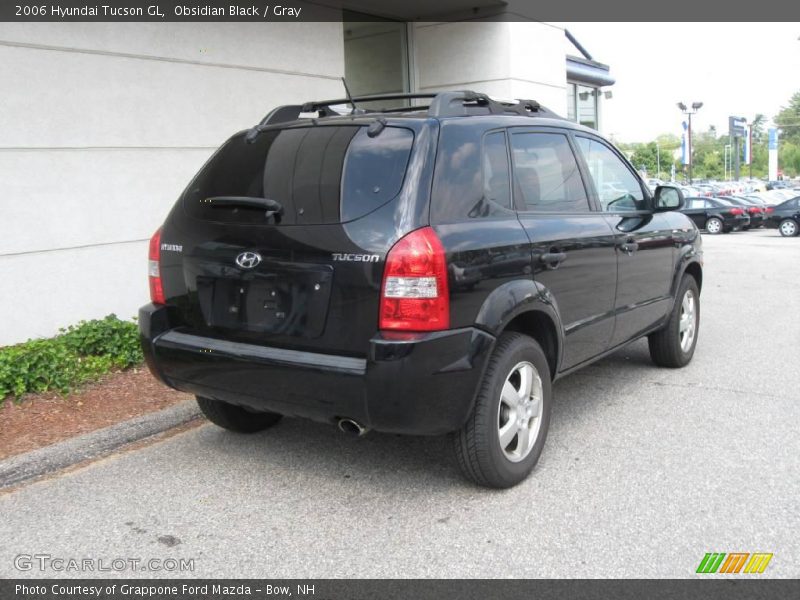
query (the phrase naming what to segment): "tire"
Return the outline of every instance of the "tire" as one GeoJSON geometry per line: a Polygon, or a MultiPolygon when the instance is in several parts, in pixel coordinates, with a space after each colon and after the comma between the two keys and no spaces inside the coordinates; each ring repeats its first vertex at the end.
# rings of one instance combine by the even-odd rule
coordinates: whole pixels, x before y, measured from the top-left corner
{"type": "Polygon", "coordinates": [[[723,222],[719,218],[715,217],[710,217],[705,224],[705,229],[707,233],[715,235],[723,232],[723,222]]]}
{"type": "Polygon", "coordinates": [[[240,433],[254,433],[272,427],[281,420],[282,415],[269,412],[260,412],[250,411],[238,406],[204,397],[197,396],[196,400],[203,414],[214,424],[228,430],[240,433]]]}
{"type": "Polygon", "coordinates": [[[700,313],[699,292],[696,280],[690,275],[684,275],[680,285],[676,300],[668,321],[662,329],[648,336],[649,349],[651,358],[656,365],[671,368],[681,368],[690,362],[694,354],[697,342],[700,322],[700,313]],[[687,322],[681,319],[687,313],[690,305],[693,317],[687,317],[687,322]],[[690,339],[686,339],[685,335],[691,335],[690,339]]]}
{"type": "Polygon", "coordinates": [[[784,237],[792,237],[798,235],[798,232],[800,232],[797,222],[792,219],[785,219],[780,222],[779,227],[780,234],[784,237]]]}
{"type": "Polygon", "coordinates": [[[464,476],[481,486],[496,488],[509,488],[524,480],[536,464],[542,452],[549,426],[552,392],[550,370],[546,357],[538,343],[530,337],[519,333],[509,332],[499,338],[480,385],[473,411],[464,427],[454,435],[454,446],[457,459],[464,476]],[[529,382],[531,393],[527,395],[521,383],[524,378],[529,382]],[[501,430],[505,430],[505,448],[501,444],[501,430]],[[523,432],[527,432],[529,443],[524,444],[523,432]],[[507,393],[501,398],[504,387],[507,393]]]}

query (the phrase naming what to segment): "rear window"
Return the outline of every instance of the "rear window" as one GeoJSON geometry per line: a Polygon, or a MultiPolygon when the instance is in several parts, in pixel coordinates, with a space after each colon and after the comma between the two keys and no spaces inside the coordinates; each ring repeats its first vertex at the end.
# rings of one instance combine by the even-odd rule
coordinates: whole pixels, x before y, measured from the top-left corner
{"type": "Polygon", "coordinates": [[[249,206],[216,206],[207,202],[208,198],[223,196],[238,196],[276,200],[284,208],[279,224],[324,224],[350,221],[364,216],[397,196],[403,184],[413,142],[413,132],[404,128],[386,127],[378,136],[370,138],[363,126],[318,126],[263,132],[252,145],[244,142],[244,134],[238,134],[229,140],[202,169],[184,195],[184,207],[191,216],[205,220],[246,224],[271,224],[263,209],[249,206]]]}

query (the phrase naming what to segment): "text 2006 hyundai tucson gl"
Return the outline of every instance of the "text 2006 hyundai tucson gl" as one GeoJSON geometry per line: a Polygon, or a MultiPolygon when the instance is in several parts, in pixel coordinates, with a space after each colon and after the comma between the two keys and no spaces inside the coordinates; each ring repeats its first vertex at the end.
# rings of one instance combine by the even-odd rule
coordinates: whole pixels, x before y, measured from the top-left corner
{"type": "Polygon", "coordinates": [[[552,403],[552,381],[646,335],[654,363],[677,368],[690,362],[697,344],[702,267],[701,239],[695,226],[679,211],[684,199],[677,188],[659,187],[652,197],[626,159],[596,132],[560,118],[534,101],[500,102],[475,92],[445,92],[431,95],[369,97],[278,107],[257,126],[234,135],[213,155],[187,187],[150,243],[149,277],[152,302],[139,311],[142,341],[149,367],[168,386],[194,394],[209,420],[232,431],[253,432],[275,425],[284,414],[328,422],[357,435],[369,430],[422,435],[453,434],[456,457],[465,476],[485,486],[509,487],[523,480],[538,461],[547,435],[552,403]],[[356,107],[365,101],[406,106],[367,111],[356,107]]]}

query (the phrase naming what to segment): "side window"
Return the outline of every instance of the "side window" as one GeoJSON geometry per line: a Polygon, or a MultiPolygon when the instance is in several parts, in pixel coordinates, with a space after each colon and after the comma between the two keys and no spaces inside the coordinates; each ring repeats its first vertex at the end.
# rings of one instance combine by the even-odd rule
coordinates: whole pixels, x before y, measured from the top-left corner
{"type": "Polygon", "coordinates": [[[484,138],[482,157],[484,196],[487,202],[506,208],[511,208],[510,173],[505,132],[499,131],[487,134],[484,138]]]}
{"type": "Polygon", "coordinates": [[[557,133],[517,133],[512,135],[512,148],[514,171],[515,192],[520,199],[518,205],[532,211],[564,212],[589,211],[588,201],[576,160],[566,135],[557,133]]]}
{"type": "Polygon", "coordinates": [[[578,136],[576,139],[586,161],[598,195],[602,210],[607,211],[632,211],[647,209],[642,189],[638,180],[619,157],[607,146],[593,139],[578,136]]]}
{"type": "Polygon", "coordinates": [[[687,204],[687,208],[692,209],[701,209],[705,208],[705,202],[703,199],[699,199],[695,198],[690,200],[687,204]]]}

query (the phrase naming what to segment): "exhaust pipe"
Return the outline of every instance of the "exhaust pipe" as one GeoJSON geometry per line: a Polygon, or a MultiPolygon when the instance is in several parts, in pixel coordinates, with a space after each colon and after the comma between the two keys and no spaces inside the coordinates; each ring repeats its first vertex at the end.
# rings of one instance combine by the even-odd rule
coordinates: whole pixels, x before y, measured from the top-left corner
{"type": "Polygon", "coordinates": [[[361,437],[366,434],[369,430],[356,421],[348,418],[343,418],[338,421],[338,428],[344,433],[352,435],[356,437],[361,437]]]}

